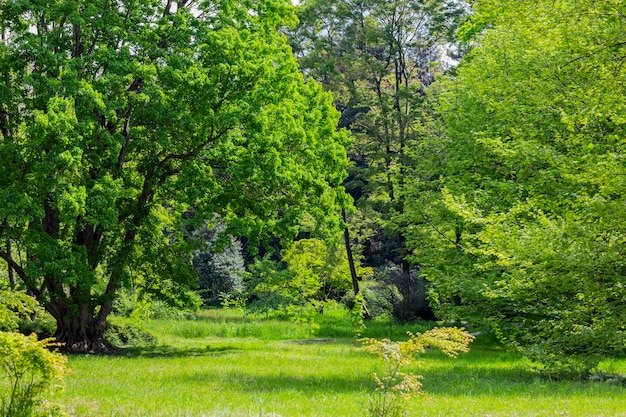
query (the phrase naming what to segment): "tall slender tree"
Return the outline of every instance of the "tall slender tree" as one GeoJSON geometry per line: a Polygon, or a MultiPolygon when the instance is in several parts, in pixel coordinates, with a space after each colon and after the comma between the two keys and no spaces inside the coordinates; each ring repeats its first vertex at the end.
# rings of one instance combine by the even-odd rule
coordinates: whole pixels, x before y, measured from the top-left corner
{"type": "Polygon", "coordinates": [[[342,113],[340,126],[348,128],[356,138],[349,152],[353,165],[348,186],[355,198],[357,207],[373,221],[374,230],[368,233],[369,253],[376,252],[376,239],[389,250],[381,258],[401,264],[402,274],[401,289],[409,303],[415,301],[410,299],[415,290],[411,272],[405,233],[406,178],[410,175],[420,175],[422,160],[418,150],[426,134],[422,126],[424,89],[433,81],[435,73],[441,69],[441,57],[444,45],[449,41],[462,10],[455,2],[440,0],[397,0],[391,1],[369,0],[313,0],[304,2],[300,12],[300,23],[293,35],[292,44],[306,74],[322,83],[335,94],[335,104],[342,113]]]}

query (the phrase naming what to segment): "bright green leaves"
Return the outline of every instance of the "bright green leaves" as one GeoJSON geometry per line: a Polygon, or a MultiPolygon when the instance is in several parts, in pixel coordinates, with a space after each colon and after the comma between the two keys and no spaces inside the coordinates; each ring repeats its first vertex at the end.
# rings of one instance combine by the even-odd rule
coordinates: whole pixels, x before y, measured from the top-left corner
{"type": "MultiPolygon", "coordinates": [[[[320,297],[320,293],[323,286],[323,281],[327,278],[324,270],[322,270],[326,263],[324,260],[324,252],[328,252],[324,242],[316,239],[303,239],[294,243],[292,248],[284,252],[283,260],[288,264],[288,268],[293,275],[293,288],[298,296],[304,301],[308,301],[320,297]]],[[[347,281],[345,274],[344,281],[347,281]]]]}
{"type": "Polygon", "coordinates": [[[423,333],[415,333],[407,332],[410,340],[400,342],[384,339],[380,340],[368,338],[358,340],[363,343],[367,352],[380,358],[385,366],[381,374],[374,373],[373,378],[377,385],[376,390],[378,395],[373,399],[369,409],[369,415],[375,417],[400,416],[405,414],[403,399],[407,399],[411,396],[420,393],[422,389],[421,376],[403,371],[409,366],[416,362],[416,356],[424,353],[427,348],[437,348],[449,357],[456,358],[460,352],[469,352],[468,346],[475,338],[462,328],[451,327],[434,328],[423,333]]]}
{"type": "Polygon", "coordinates": [[[0,332],[13,331],[17,330],[18,326],[18,320],[29,317],[42,312],[41,307],[37,304],[36,300],[22,292],[0,289],[0,332]]]}
{"type": "Polygon", "coordinates": [[[69,372],[67,365],[67,358],[57,352],[49,350],[56,346],[51,339],[37,340],[36,335],[26,336],[16,333],[10,333],[0,332],[0,385],[8,384],[8,389],[3,389],[0,395],[0,412],[6,416],[29,416],[39,412],[43,414],[53,414],[59,411],[58,408],[44,405],[43,397],[60,388],[62,380],[69,372]]]}
{"type": "Polygon", "coordinates": [[[122,181],[113,179],[110,174],[106,174],[94,182],[88,193],[89,198],[85,201],[85,208],[84,221],[95,226],[100,226],[107,230],[113,230],[116,226],[118,218],[115,208],[117,205],[119,196],[123,194],[122,181]]]}
{"type": "MultiPolygon", "coordinates": [[[[335,132],[338,117],[329,98],[317,85],[305,83],[285,39],[276,29],[294,22],[293,8],[289,1],[267,0],[201,2],[197,8],[179,1],[15,2],[0,4],[0,25],[7,35],[0,47],[0,68],[5,80],[0,88],[0,142],[2,201],[8,203],[0,209],[0,236],[11,237],[22,252],[20,276],[52,309],[58,322],[82,310],[80,330],[93,325],[98,308],[104,318],[120,285],[129,284],[132,269],[152,293],[172,299],[190,285],[188,246],[176,232],[183,212],[193,209],[204,219],[219,213],[236,235],[248,234],[252,247],[276,235],[295,236],[301,215],[312,213],[321,221],[337,216],[339,205],[343,204],[341,183],[347,163],[345,153],[346,135],[335,132]]],[[[99,332],[105,328],[101,316],[99,332]]]]}
{"type": "Polygon", "coordinates": [[[624,111],[623,20],[624,5],[619,2],[517,2],[513,5],[487,1],[476,2],[476,18],[490,25],[475,38],[476,45],[458,71],[458,77],[451,82],[446,107],[448,128],[457,153],[448,163],[446,206],[466,223],[459,246],[474,266],[470,274],[450,275],[428,272],[453,311],[492,323],[503,340],[537,361],[549,372],[588,372],[603,355],[624,351],[626,337],[618,322],[626,317],[624,284],[623,237],[623,161],[625,129],[620,116],[624,111]],[[465,305],[452,308],[459,301],[465,305]]]}
{"type": "Polygon", "coordinates": [[[43,310],[33,298],[22,292],[0,290],[0,384],[3,388],[0,392],[0,413],[5,416],[26,415],[32,415],[33,411],[41,407],[42,397],[59,388],[61,381],[69,372],[66,365],[67,359],[59,353],[49,350],[57,346],[49,339],[38,341],[36,335],[27,336],[14,332],[18,326],[18,320],[32,317],[43,310]]]}
{"type": "Polygon", "coordinates": [[[350,270],[345,252],[338,246],[329,247],[320,239],[302,239],[297,241],[289,248],[283,252],[283,259],[293,276],[291,285],[303,299],[325,301],[329,298],[337,298],[348,291],[351,286],[350,270]]]}
{"type": "Polygon", "coordinates": [[[70,227],[57,233],[65,232],[71,235],[74,231],[69,225],[75,217],[84,214],[86,193],[82,180],[82,160],[84,154],[81,137],[76,126],[77,121],[73,103],[64,98],[52,98],[45,111],[34,110],[32,124],[24,127],[23,137],[28,139],[20,140],[22,147],[20,154],[11,157],[21,159],[20,166],[24,167],[23,177],[12,184],[10,189],[18,195],[24,193],[33,199],[34,206],[31,213],[41,220],[45,215],[45,211],[35,205],[37,200],[46,199],[50,209],[58,212],[59,220],[70,227]]]}

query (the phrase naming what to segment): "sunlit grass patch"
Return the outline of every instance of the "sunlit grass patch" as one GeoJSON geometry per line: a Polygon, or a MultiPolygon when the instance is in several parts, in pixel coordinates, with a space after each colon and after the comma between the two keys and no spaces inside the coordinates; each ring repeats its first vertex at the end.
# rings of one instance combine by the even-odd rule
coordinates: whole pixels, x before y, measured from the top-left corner
{"type": "MultiPolygon", "coordinates": [[[[297,323],[237,317],[231,313],[206,312],[194,321],[154,321],[147,327],[159,337],[158,345],[121,349],[113,356],[71,356],[69,363],[74,373],[68,378],[66,392],[59,398],[73,417],[114,416],[187,417],[292,416],[317,417],[364,416],[375,388],[371,373],[380,370],[380,363],[349,336],[334,338],[323,335],[323,324],[317,337],[309,339],[297,323]],[[223,326],[237,328],[224,330],[223,337],[216,334],[223,326]],[[242,336],[242,329],[254,329],[250,336],[242,336]]],[[[505,352],[487,335],[480,335],[468,354],[462,354],[455,360],[429,350],[411,370],[422,375],[426,396],[412,399],[408,405],[409,416],[566,416],[570,417],[605,416],[626,416],[625,386],[604,381],[551,381],[538,377],[518,355],[505,352]]],[[[617,359],[603,364],[605,371],[626,373],[626,359],[617,359]]],[[[414,331],[423,331],[430,323],[405,327],[414,331]]],[[[373,333],[387,331],[388,325],[367,330],[373,333]]],[[[406,328],[394,325],[398,339],[406,328]]],[[[336,329],[349,329],[349,325],[338,323],[336,329]]]]}

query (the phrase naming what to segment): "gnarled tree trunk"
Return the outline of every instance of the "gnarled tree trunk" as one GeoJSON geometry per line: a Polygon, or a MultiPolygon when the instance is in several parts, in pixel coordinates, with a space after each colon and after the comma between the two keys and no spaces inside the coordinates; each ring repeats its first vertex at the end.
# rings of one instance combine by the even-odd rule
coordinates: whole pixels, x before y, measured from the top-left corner
{"type": "MultiPolygon", "coordinates": [[[[68,307],[63,300],[59,299],[56,303],[50,303],[45,306],[56,321],[57,325],[54,337],[57,341],[63,345],[62,349],[74,353],[109,353],[113,350],[105,343],[104,336],[107,329],[106,318],[109,315],[95,314],[94,304],[89,301],[83,301],[68,307]]],[[[100,306],[100,313],[107,310],[105,306],[100,306]]]]}

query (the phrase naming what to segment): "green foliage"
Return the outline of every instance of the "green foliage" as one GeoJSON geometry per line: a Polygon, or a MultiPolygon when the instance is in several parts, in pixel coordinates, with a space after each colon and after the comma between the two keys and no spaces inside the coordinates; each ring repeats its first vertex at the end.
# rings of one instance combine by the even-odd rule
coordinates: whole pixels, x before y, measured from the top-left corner
{"type": "Polygon", "coordinates": [[[249,296],[249,310],[261,312],[268,318],[271,311],[280,308],[280,306],[289,304],[293,301],[288,295],[287,291],[289,282],[292,274],[277,262],[267,258],[257,259],[253,264],[249,265],[249,270],[245,275],[245,281],[246,291],[249,296]]]}
{"type": "Polygon", "coordinates": [[[289,304],[283,307],[282,311],[290,320],[307,329],[307,338],[311,339],[312,337],[316,335],[320,327],[316,322],[316,317],[324,310],[324,302],[313,300],[306,301],[303,301],[298,304],[289,304]]]}
{"type": "MultiPolygon", "coordinates": [[[[292,246],[282,252],[283,258],[292,277],[288,283],[287,291],[292,299],[299,304],[303,304],[310,300],[316,300],[323,299],[323,294],[322,289],[327,276],[325,269],[334,267],[334,265],[328,265],[325,261],[324,256],[327,252],[327,248],[323,241],[316,239],[305,239],[294,242],[292,246]]],[[[342,278],[345,284],[346,280],[345,274],[342,278]]],[[[334,277],[328,276],[329,280],[334,277]]]]}
{"type": "MultiPolygon", "coordinates": [[[[299,9],[300,23],[292,34],[292,46],[306,75],[323,83],[326,88],[334,93],[336,106],[342,113],[339,126],[349,129],[355,139],[348,152],[352,161],[346,186],[354,198],[358,211],[349,220],[360,249],[366,256],[368,265],[377,266],[388,263],[401,264],[403,282],[398,287],[408,303],[426,303],[424,292],[414,291],[408,262],[419,265],[422,259],[409,258],[410,252],[405,243],[407,233],[412,226],[406,214],[406,206],[414,199],[418,205],[429,202],[423,191],[431,185],[433,176],[438,174],[431,163],[436,154],[426,143],[435,133],[430,125],[431,110],[425,105],[425,89],[443,69],[441,55],[463,11],[458,2],[442,0],[415,1],[411,0],[380,1],[376,0],[350,1],[308,0],[299,9]]],[[[403,308],[394,311],[404,320],[415,319],[409,309],[403,308]]]]}
{"type": "Polygon", "coordinates": [[[386,283],[382,281],[376,280],[376,273],[373,279],[362,283],[361,290],[369,315],[375,319],[384,319],[393,320],[393,305],[399,303],[403,298],[399,291],[395,285],[386,283]]]}
{"type": "Polygon", "coordinates": [[[105,339],[110,346],[118,348],[127,347],[148,346],[155,345],[158,340],[152,333],[144,329],[145,323],[141,324],[132,319],[128,321],[118,321],[110,323],[105,334],[105,339]]]}
{"type": "MultiPolygon", "coordinates": [[[[348,262],[344,247],[335,244],[330,246],[320,239],[300,239],[282,252],[283,260],[293,275],[292,284],[297,290],[298,294],[295,298],[300,298],[323,301],[329,299],[339,300],[345,293],[351,289],[351,280],[348,262]]],[[[369,268],[359,268],[359,276],[367,276],[369,268]]]]}
{"type": "Polygon", "coordinates": [[[469,352],[468,346],[475,338],[462,329],[455,328],[435,328],[422,333],[415,334],[408,332],[409,340],[401,342],[384,339],[380,340],[371,338],[360,339],[368,353],[375,355],[382,359],[384,363],[384,372],[380,375],[374,372],[373,377],[376,385],[377,394],[372,401],[368,410],[371,417],[399,417],[405,415],[405,408],[401,402],[420,392],[422,388],[421,376],[402,371],[414,362],[416,355],[424,353],[426,348],[431,347],[437,348],[450,357],[457,357],[459,352],[469,352]]]}
{"type": "Polygon", "coordinates": [[[353,334],[356,338],[360,337],[363,331],[366,327],[364,319],[365,319],[366,309],[365,299],[360,291],[354,296],[352,308],[350,310],[350,317],[353,330],[353,334]]]}
{"type": "Polygon", "coordinates": [[[29,318],[32,315],[43,312],[41,308],[35,299],[20,291],[6,290],[0,288],[0,331],[14,331],[18,329],[21,320],[29,318]]]}
{"type": "Polygon", "coordinates": [[[300,218],[306,213],[333,229],[339,226],[338,209],[346,200],[341,184],[345,175],[347,135],[336,130],[338,116],[331,99],[316,83],[304,81],[280,28],[295,23],[294,9],[288,0],[224,0],[201,2],[56,1],[0,2],[0,73],[4,81],[0,87],[0,239],[13,242],[13,249],[0,249],[0,257],[11,265],[19,282],[57,319],[59,335],[73,348],[85,351],[99,350],[108,315],[120,288],[130,287],[169,301],[185,296],[196,277],[192,272],[191,245],[185,240],[182,214],[195,209],[196,223],[219,215],[233,236],[247,236],[251,249],[275,236],[295,237],[300,218]]]}
{"type": "Polygon", "coordinates": [[[37,313],[27,318],[20,319],[18,325],[18,332],[27,335],[34,333],[41,339],[48,338],[53,336],[56,328],[56,323],[54,319],[51,315],[40,308],[37,313]]]}
{"type": "Polygon", "coordinates": [[[114,312],[121,317],[126,317],[138,323],[144,322],[154,319],[162,319],[183,320],[193,316],[194,313],[198,311],[201,305],[201,301],[200,296],[190,290],[185,296],[186,300],[184,303],[180,301],[170,303],[158,298],[144,294],[126,290],[121,292],[114,306],[114,312]]]}
{"type": "MultiPolygon", "coordinates": [[[[250,311],[261,311],[269,318],[270,311],[274,311],[308,327],[311,337],[319,327],[315,322],[315,317],[324,312],[327,303],[335,302],[351,290],[351,276],[345,249],[335,245],[329,246],[321,239],[299,239],[282,251],[282,262],[277,262],[267,258],[258,260],[250,266],[245,282],[250,311]]],[[[362,276],[368,276],[369,268],[358,268],[362,276]]]]}
{"type": "Polygon", "coordinates": [[[245,315],[247,313],[246,306],[246,300],[244,292],[241,290],[237,291],[232,291],[228,293],[222,293],[219,298],[221,307],[228,310],[232,310],[240,312],[245,315]]]}
{"type": "MultiPolygon", "coordinates": [[[[503,2],[484,0],[475,2],[477,20],[484,23],[482,31],[475,31],[474,48],[442,93],[442,106],[451,140],[444,180],[443,210],[439,210],[438,246],[424,272],[435,285],[434,301],[448,318],[462,318],[494,327],[502,341],[537,362],[540,370],[554,376],[585,374],[596,368],[602,358],[626,352],[626,291],[624,255],[624,140],[626,136],[624,70],[624,3],[620,1],[537,1],[503,2]]],[[[416,238],[415,247],[422,246],[416,238]]]]}
{"type": "Polygon", "coordinates": [[[69,371],[67,367],[67,359],[61,354],[51,351],[56,345],[51,338],[38,341],[35,335],[27,336],[16,333],[0,332],[0,405],[0,414],[4,417],[40,417],[49,416],[53,413],[58,416],[60,411],[44,401],[45,397],[59,388],[62,381],[69,371]]]}
{"type": "MultiPolygon", "coordinates": [[[[350,272],[345,250],[342,246],[330,245],[319,239],[312,238],[298,240],[282,251],[282,263],[266,258],[257,260],[249,266],[244,283],[246,288],[245,295],[248,301],[247,308],[252,311],[263,312],[267,318],[272,311],[281,313],[299,322],[308,324],[313,331],[315,326],[314,317],[323,312],[327,303],[338,300],[352,289],[350,272]]],[[[371,269],[358,266],[360,276],[367,277],[371,269]]]]}

